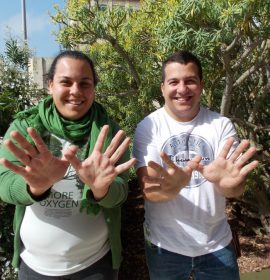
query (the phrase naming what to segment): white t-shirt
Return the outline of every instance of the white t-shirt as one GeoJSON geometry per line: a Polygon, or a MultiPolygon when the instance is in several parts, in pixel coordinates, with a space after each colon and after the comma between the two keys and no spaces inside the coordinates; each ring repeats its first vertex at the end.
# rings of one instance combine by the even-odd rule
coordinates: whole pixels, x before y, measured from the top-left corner
{"type": "MultiPolygon", "coordinates": [[[[69,167],[64,178],[53,186],[49,197],[43,201],[34,203],[33,205],[27,206],[20,230],[21,239],[23,243],[23,248],[21,257],[28,266],[35,271],[41,274],[51,276],[59,276],[74,273],[83,269],[91,265],[100,259],[108,252],[110,248],[108,240],[108,230],[102,210],[96,216],[87,214],[86,211],[80,212],[81,200],[82,199],[83,185],[78,179],[73,168],[69,167]]],[[[54,145],[63,150],[71,144],[52,135],[54,145]]]]}
{"type": "MultiPolygon", "coordinates": [[[[187,186],[181,190],[177,197],[167,202],[155,202],[145,201],[145,220],[144,224],[145,238],[152,243],[169,251],[188,256],[193,257],[209,253],[221,249],[228,245],[232,237],[225,213],[225,198],[216,191],[212,183],[208,182],[199,172],[193,171],[192,178],[187,186]]],[[[200,108],[198,115],[191,122],[178,122],[169,116],[164,108],[160,108],[148,116],[138,124],[135,135],[133,152],[134,156],[137,160],[136,168],[145,167],[150,160],[154,161],[164,167],[164,165],[159,155],[161,150],[166,152],[174,162],[180,166],[185,166],[187,161],[191,159],[197,154],[203,157],[201,163],[207,165],[216,158],[225,142],[227,138],[232,136],[236,138],[236,132],[230,120],[204,108],[200,108]]]]}

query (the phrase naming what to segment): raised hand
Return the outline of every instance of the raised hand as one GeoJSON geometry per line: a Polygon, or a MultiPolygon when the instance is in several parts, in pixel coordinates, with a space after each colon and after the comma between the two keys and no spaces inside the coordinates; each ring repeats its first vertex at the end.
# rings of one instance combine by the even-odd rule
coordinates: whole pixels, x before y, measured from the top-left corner
{"type": "Polygon", "coordinates": [[[115,166],[116,163],[128,148],[130,142],[130,138],[125,138],[121,144],[121,141],[125,134],[121,129],[114,137],[104,153],[102,153],[102,149],[109,129],[109,125],[105,125],[101,130],[94,148],[92,154],[88,158],[81,162],[76,156],[77,148],[76,146],[72,146],[66,151],[64,153],[65,158],[69,161],[76,171],[77,174],[82,181],[91,188],[94,196],[97,200],[103,198],[108,191],[110,185],[116,176],[133,166],[136,160],[134,158],[122,164],[115,166]]]}
{"type": "Polygon", "coordinates": [[[0,163],[15,173],[21,175],[25,180],[29,187],[29,190],[32,195],[37,196],[42,194],[63,177],[70,163],[64,158],[60,159],[52,155],[43,141],[34,128],[27,128],[28,133],[36,145],[32,146],[18,131],[13,131],[9,134],[18,143],[18,147],[9,139],[4,141],[3,145],[14,154],[15,157],[20,161],[22,165],[17,165],[4,158],[0,159],[0,163]]]}
{"type": "Polygon", "coordinates": [[[215,184],[219,192],[225,196],[232,197],[241,195],[244,189],[244,185],[246,177],[253,169],[257,167],[259,163],[258,161],[254,161],[247,163],[252,157],[256,152],[256,148],[252,147],[248,148],[250,144],[248,140],[243,140],[229,158],[227,158],[234,141],[234,138],[229,138],[225,144],[219,155],[213,162],[208,165],[204,166],[200,164],[197,169],[207,180],[215,184]]]}
{"type": "Polygon", "coordinates": [[[155,197],[160,196],[160,200],[168,200],[173,198],[179,193],[181,189],[187,185],[191,178],[192,172],[194,170],[198,167],[199,163],[201,160],[201,156],[198,155],[188,162],[186,166],[182,168],[176,165],[169,157],[166,153],[162,152],[159,154],[166,165],[166,168],[164,168],[158,164],[153,161],[148,162],[148,166],[154,175],[147,173],[151,176],[143,176],[142,180],[145,184],[143,190],[147,197],[147,194],[156,193],[155,197]]]}

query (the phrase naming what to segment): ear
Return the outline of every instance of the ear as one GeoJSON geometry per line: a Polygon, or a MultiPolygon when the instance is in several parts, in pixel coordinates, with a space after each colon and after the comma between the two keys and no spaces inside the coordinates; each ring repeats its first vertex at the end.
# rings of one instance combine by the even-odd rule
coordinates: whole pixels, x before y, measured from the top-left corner
{"type": "Polygon", "coordinates": [[[49,95],[52,95],[52,90],[53,82],[54,81],[50,80],[49,79],[48,84],[49,95]]]}
{"type": "Polygon", "coordinates": [[[204,82],[205,81],[201,80],[201,88],[204,89],[204,82]]]}
{"type": "Polygon", "coordinates": [[[204,83],[202,79],[200,83],[201,83],[201,94],[203,92],[204,88],[204,83]]]}
{"type": "Polygon", "coordinates": [[[161,88],[162,96],[164,96],[164,83],[161,83],[161,87],[159,88],[161,88]]]}

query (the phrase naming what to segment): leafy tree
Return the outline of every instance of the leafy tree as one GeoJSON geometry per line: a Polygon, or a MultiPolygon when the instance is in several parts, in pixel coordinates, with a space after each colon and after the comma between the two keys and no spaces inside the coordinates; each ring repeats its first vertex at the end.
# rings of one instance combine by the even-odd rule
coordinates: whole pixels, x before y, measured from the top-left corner
{"type": "Polygon", "coordinates": [[[245,198],[259,214],[266,231],[270,232],[269,223],[270,206],[269,201],[269,136],[270,128],[268,123],[270,99],[269,92],[270,85],[269,74],[269,37],[270,5],[269,1],[240,0],[236,1],[216,1],[215,5],[210,0],[176,1],[142,1],[141,10],[111,9],[101,9],[97,2],[93,8],[88,1],[69,1],[69,8],[66,18],[59,11],[58,16],[66,25],[61,34],[72,34],[72,40],[68,37],[62,38],[62,42],[72,42],[78,45],[86,44],[95,57],[102,72],[102,84],[99,88],[99,97],[112,108],[112,112],[119,112],[118,117],[131,133],[137,121],[154,108],[154,104],[163,105],[159,90],[160,62],[165,56],[180,48],[193,50],[202,59],[205,71],[206,90],[203,97],[205,105],[232,119],[236,126],[241,137],[251,139],[258,147],[258,157],[262,163],[250,181],[249,186],[257,192],[251,190],[252,199],[245,198]],[[72,25],[64,21],[76,10],[72,18],[72,25]],[[109,94],[114,95],[108,99],[109,94]],[[117,111],[113,105],[117,105],[117,111]]]}
{"type": "Polygon", "coordinates": [[[98,1],[76,0],[68,0],[66,9],[62,11],[56,7],[56,14],[52,17],[54,21],[61,24],[62,28],[58,35],[58,39],[66,48],[80,48],[91,54],[97,66],[101,82],[97,89],[97,97],[107,108],[125,130],[132,135],[137,122],[150,112],[163,104],[159,88],[160,80],[160,62],[171,53],[180,49],[188,49],[197,54],[203,61],[205,88],[202,98],[204,105],[232,119],[241,137],[250,139],[258,148],[257,158],[261,161],[261,165],[248,180],[248,190],[241,199],[261,222],[265,232],[270,233],[270,220],[269,153],[270,143],[269,136],[270,94],[269,63],[270,31],[269,27],[270,19],[270,1],[240,0],[218,0],[213,4],[213,0],[150,0],[140,1],[140,9],[117,6],[101,6],[98,1]]]}
{"type": "Polygon", "coordinates": [[[4,54],[0,54],[0,120],[1,124],[0,129],[0,135],[4,134],[13,118],[14,114],[30,106],[42,97],[45,92],[46,91],[38,89],[36,84],[33,81],[28,71],[28,67],[29,59],[31,56],[30,50],[25,45],[21,46],[19,45],[17,40],[11,38],[10,40],[6,41],[4,54]]]}
{"type": "MultiPolygon", "coordinates": [[[[30,106],[45,94],[45,90],[39,90],[33,82],[28,70],[28,62],[31,55],[30,51],[25,45],[20,46],[17,41],[11,38],[10,40],[6,41],[4,54],[0,54],[0,135],[4,134],[13,118],[14,114],[30,106]]],[[[12,269],[11,263],[13,248],[12,221],[14,210],[14,206],[0,201],[0,269],[1,279],[6,280],[10,280],[17,279],[17,273],[12,269]]]]}
{"type": "Polygon", "coordinates": [[[248,138],[255,143],[258,148],[257,157],[262,163],[250,178],[248,182],[249,188],[242,200],[246,202],[260,220],[265,231],[270,232],[269,223],[270,204],[269,175],[269,149],[270,145],[269,134],[270,129],[268,121],[270,112],[269,77],[269,39],[270,3],[266,1],[243,0],[231,1],[220,0],[215,2],[208,0],[172,0],[168,1],[150,0],[141,1],[140,9],[124,8],[119,6],[111,7],[100,6],[97,0],[93,6],[90,1],[81,0],[69,0],[65,12],[56,7],[57,13],[52,17],[55,22],[61,23],[63,27],[58,36],[59,41],[67,47],[79,47],[90,53],[94,59],[102,82],[97,89],[97,96],[126,131],[132,135],[137,122],[157,106],[161,106],[163,102],[159,89],[160,79],[160,63],[166,56],[179,49],[190,49],[202,59],[204,69],[205,91],[202,98],[205,105],[232,119],[237,128],[241,138],[248,138]]]}

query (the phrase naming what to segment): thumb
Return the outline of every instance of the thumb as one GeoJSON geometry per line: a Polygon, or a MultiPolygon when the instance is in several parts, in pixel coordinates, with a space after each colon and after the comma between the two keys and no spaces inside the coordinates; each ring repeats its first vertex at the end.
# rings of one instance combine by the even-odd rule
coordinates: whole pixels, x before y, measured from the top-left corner
{"type": "Polygon", "coordinates": [[[191,174],[195,169],[196,171],[199,165],[200,160],[201,162],[202,157],[200,155],[196,155],[192,160],[188,161],[186,166],[183,168],[185,172],[188,172],[186,173],[191,174]]]}
{"type": "Polygon", "coordinates": [[[72,166],[76,169],[76,168],[80,163],[81,162],[77,159],[76,154],[78,150],[78,147],[74,145],[71,146],[63,152],[63,156],[62,159],[65,160],[69,161],[72,166]]]}
{"type": "Polygon", "coordinates": [[[198,171],[202,174],[204,173],[204,170],[205,166],[201,164],[198,164],[197,168],[195,169],[198,171]]]}

